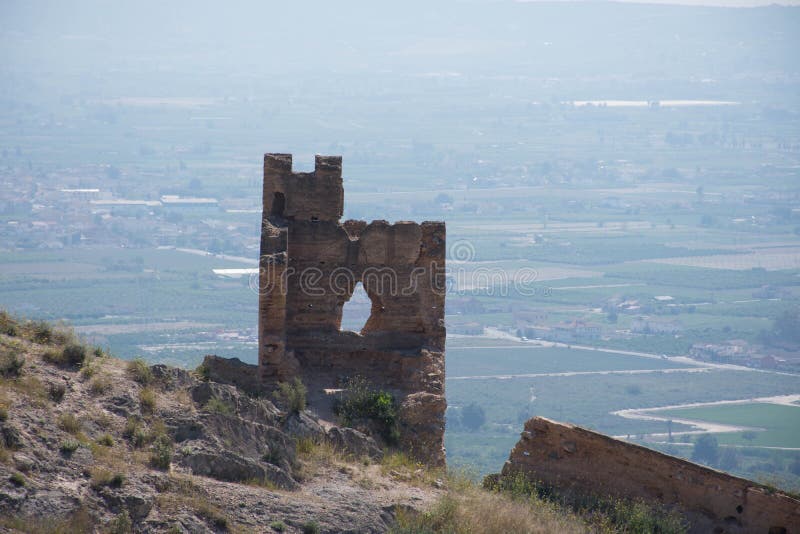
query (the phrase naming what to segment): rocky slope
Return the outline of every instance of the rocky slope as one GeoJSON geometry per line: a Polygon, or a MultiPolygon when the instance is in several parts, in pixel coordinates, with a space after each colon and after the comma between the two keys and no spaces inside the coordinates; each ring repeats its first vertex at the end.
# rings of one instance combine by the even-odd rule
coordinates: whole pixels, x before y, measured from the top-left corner
{"type": "Polygon", "coordinates": [[[397,510],[426,508],[442,494],[441,483],[427,471],[416,471],[407,463],[381,459],[383,453],[370,438],[354,430],[322,424],[309,412],[290,414],[277,408],[269,399],[251,397],[231,386],[205,380],[191,372],[164,366],[124,362],[77,343],[69,334],[53,331],[47,325],[16,322],[3,315],[0,325],[0,406],[0,532],[374,532],[385,532],[393,523],[397,510]]]}

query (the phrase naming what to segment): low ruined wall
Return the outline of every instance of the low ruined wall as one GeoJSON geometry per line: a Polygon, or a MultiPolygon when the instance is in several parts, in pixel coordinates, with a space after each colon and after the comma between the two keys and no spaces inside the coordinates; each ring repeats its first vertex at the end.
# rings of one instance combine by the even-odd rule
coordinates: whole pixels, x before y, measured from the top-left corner
{"type": "Polygon", "coordinates": [[[535,417],[526,423],[519,442],[512,450],[500,476],[509,476],[520,472],[530,479],[562,490],[652,501],[678,508],[692,524],[691,532],[786,534],[800,532],[800,501],[747,480],[731,476],[715,470],[578,427],[535,417]]]}

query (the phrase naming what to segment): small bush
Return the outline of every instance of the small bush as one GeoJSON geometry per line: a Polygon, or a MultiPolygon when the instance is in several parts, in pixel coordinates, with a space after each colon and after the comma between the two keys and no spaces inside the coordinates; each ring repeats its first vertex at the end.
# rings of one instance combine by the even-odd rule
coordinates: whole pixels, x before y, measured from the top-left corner
{"type": "Polygon", "coordinates": [[[108,447],[112,447],[114,446],[114,442],[113,438],[110,434],[106,433],[99,438],[98,437],[97,443],[104,446],[108,447]]]}
{"type": "Polygon", "coordinates": [[[196,503],[195,513],[216,528],[224,532],[227,532],[229,528],[229,521],[217,507],[216,507],[204,499],[196,503]]]}
{"type": "Polygon", "coordinates": [[[89,392],[93,395],[102,395],[108,392],[112,389],[113,385],[111,380],[109,376],[105,375],[99,375],[92,379],[89,384],[89,392]]]}
{"type": "Polygon", "coordinates": [[[18,472],[14,472],[9,478],[9,481],[13,484],[18,487],[22,487],[26,485],[26,481],[25,476],[18,472]]]}
{"type": "Polygon", "coordinates": [[[0,422],[4,422],[8,420],[8,408],[4,405],[0,405],[0,422]]]}
{"type": "Polygon", "coordinates": [[[102,348],[100,347],[95,347],[92,352],[93,356],[96,358],[102,358],[106,356],[106,355],[102,348]]]}
{"type": "Polygon", "coordinates": [[[210,369],[204,361],[194,370],[200,380],[205,381],[210,381],[210,369]]]}
{"type": "Polygon", "coordinates": [[[52,400],[57,403],[61,402],[66,392],[66,385],[62,382],[55,382],[49,384],[48,389],[48,394],[51,399],[52,400]]]}
{"type": "Polygon", "coordinates": [[[129,514],[127,510],[124,510],[108,523],[108,530],[109,534],[131,534],[133,531],[133,525],[129,514]]]}
{"type": "Polygon", "coordinates": [[[17,322],[11,315],[4,311],[0,311],[0,333],[9,336],[17,336],[19,333],[18,326],[17,322]]]}
{"type": "Polygon", "coordinates": [[[301,526],[303,534],[319,534],[320,530],[319,524],[315,521],[308,521],[301,526]]]}
{"type": "Polygon", "coordinates": [[[169,470],[172,458],[173,450],[172,442],[168,436],[162,434],[156,437],[151,448],[150,461],[150,465],[155,468],[166,471],[169,470]]]}
{"type": "Polygon", "coordinates": [[[21,352],[21,350],[15,347],[3,347],[3,351],[0,355],[0,376],[7,378],[13,378],[19,376],[25,363],[25,359],[21,352]]]}
{"type": "Polygon", "coordinates": [[[270,523],[270,527],[273,531],[278,532],[284,532],[286,529],[286,525],[284,522],[280,521],[274,521],[270,523]]]}
{"type": "Polygon", "coordinates": [[[136,358],[136,359],[129,361],[127,365],[127,372],[129,377],[135,381],[143,385],[148,385],[152,382],[153,378],[152,370],[144,360],[140,358],[136,358]]]}
{"type": "Polygon", "coordinates": [[[687,531],[688,524],[680,514],[673,510],[669,510],[659,505],[638,500],[616,499],[603,495],[572,491],[560,492],[555,488],[532,481],[520,473],[512,477],[491,478],[487,477],[484,482],[484,486],[491,491],[505,494],[516,500],[532,500],[543,503],[548,503],[564,513],[574,513],[584,518],[593,530],[619,532],[642,533],[657,532],[663,534],[681,534],[687,531]]]}
{"type": "Polygon", "coordinates": [[[143,388],[139,393],[140,407],[143,414],[151,414],[155,412],[156,406],[156,397],[155,393],[152,389],[148,388],[143,388]]]}
{"type": "Polygon", "coordinates": [[[134,448],[141,448],[146,444],[147,438],[147,433],[142,427],[140,421],[133,417],[129,417],[123,430],[123,437],[129,441],[134,448]]]}
{"type": "Polygon", "coordinates": [[[76,451],[80,447],[80,443],[76,440],[69,439],[62,442],[60,448],[61,453],[66,455],[70,455],[76,451]]]}
{"type": "Polygon", "coordinates": [[[88,360],[82,365],[80,373],[84,379],[90,379],[99,371],[100,367],[95,361],[96,360],[92,359],[88,360]]]}
{"type": "Polygon", "coordinates": [[[76,434],[80,432],[82,426],[80,420],[74,415],[70,413],[65,413],[58,417],[58,427],[62,430],[71,434],[76,434]]]}
{"type": "Polygon", "coordinates": [[[390,444],[396,443],[399,438],[397,407],[394,397],[390,393],[373,389],[367,381],[360,377],[356,377],[347,382],[344,394],[336,401],[333,408],[334,412],[345,426],[364,425],[374,428],[385,441],[390,444]]]}
{"type": "Polygon", "coordinates": [[[303,384],[299,378],[294,378],[291,383],[284,382],[278,383],[278,390],[274,393],[274,397],[285,406],[290,413],[299,413],[306,409],[306,405],[307,387],[303,384]]]}
{"type": "Polygon", "coordinates": [[[70,343],[65,346],[62,352],[63,364],[66,365],[76,367],[82,365],[86,359],[86,347],[83,345],[75,343],[70,343]]]}
{"type": "Polygon", "coordinates": [[[34,342],[41,344],[48,344],[52,341],[53,333],[52,328],[49,323],[42,321],[37,321],[32,324],[31,333],[32,331],[31,338],[34,342]]]}
{"type": "Polygon", "coordinates": [[[62,353],[63,352],[55,348],[47,348],[42,355],[43,360],[52,364],[57,365],[63,365],[62,353]]]}
{"type": "Polygon", "coordinates": [[[80,367],[86,360],[87,355],[85,346],[78,343],[69,343],[63,347],[60,351],[53,348],[47,349],[43,354],[43,359],[48,362],[56,365],[68,367],[80,367]]]}
{"type": "Polygon", "coordinates": [[[227,402],[221,400],[217,398],[212,398],[204,405],[203,409],[208,412],[221,414],[226,415],[230,415],[233,411],[233,407],[227,402]]]}
{"type": "Polygon", "coordinates": [[[91,480],[90,484],[93,489],[97,489],[104,487],[119,488],[124,484],[125,478],[123,473],[116,473],[104,468],[99,467],[90,469],[91,480]]]}

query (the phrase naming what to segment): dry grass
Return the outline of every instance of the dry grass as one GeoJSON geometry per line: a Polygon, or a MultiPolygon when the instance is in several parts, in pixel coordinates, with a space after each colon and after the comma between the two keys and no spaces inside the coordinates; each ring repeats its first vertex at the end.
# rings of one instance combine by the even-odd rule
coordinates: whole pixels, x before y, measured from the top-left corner
{"type": "Polygon", "coordinates": [[[324,469],[338,466],[346,463],[346,459],[327,441],[318,442],[309,438],[302,438],[297,441],[297,456],[300,465],[295,474],[302,480],[307,480],[320,474],[324,469]]]}
{"type": "Polygon", "coordinates": [[[150,388],[143,388],[139,393],[140,408],[143,414],[152,414],[155,412],[157,403],[156,399],[156,395],[154,390],[150,388]]]}
{"type": "Polygon", "coordinates": [[[78,435],[82,430],[82,423],[74,414],[70,413],[64,413],[58,417],[58,427],[62,430],[70,434],[74,435],[78,435]]]}
{"type": "Polygon", "coordinates": [[[144,386],[149,385],[153,380],[153,375],[151,369],[144,360],[140,358],[137,358],[128,362],[126,367],[126,371],[129,377],[130,378],[144,386]]]}
{"type": "Polygon", "coordinates": [[[53,518],[38,518],[24,517],[19,515],[14,517],[0,517],[0,530],[7,529],[13,532],[31,533],[40,534],[89,534],[95,532],[95,521],[87,509],[81,507],[66,518],[54,520],[53,518]]]}
{"type": "Polygon", "coordinates": [[[479,534],[497,534],[516,533],[520,534],[579,533],[588,532],[585,524],[577,517],[538,500],[518,500],[504,494],[483,490],[465,480],[451,480],[449,484],[450,490],[429,511],[419,514],[400,510],[397,523],[391,532],[395,534],[456,534],[460,533],[479,534]]]}
{"type": "Polygon", "coordinates": [[[105,374],[101,374],[94,377],[89,383],[88,387],[90,394],[95,396],[99,396],[107,393],[112,390],[113,386],[112,380],[109,375],[105,374]]]}
{"type": "Polygon", "coordinates": [[[104,467],[94,466],[89,471],[91,479],[90,484],[92,488],[97,489],[103,487],[119,488],[124,484],[125,478],[124,474],[121,472],[108,469],[104,467]]]}
{"type": "Polygon", "coordinates": [[[424,487],[435,486],[442,486],[447,479],[447,475],[443,469],[429,467],[415,460],[403,452],[395,451],[386,454],[381,461],[380,465],[382,474],[397,480],[405,482],[412,485],[424,487]]]}
{"type": "Polygon", "coordinates": [[[194,402],[191,396],[188,391],[184,389],[179,389],[173,396],[173,398],[179,406],[183,408],[187,413],[196,413],[196,408],[194,402]]]}
{"type": "Polygon", "coordinates": [[[202,488],[194,483],[191,476],[170,474],[168,488],[157,497],[157,506],[160,511],[168,515],[174,515],[182,511],[189,510],[193,512],[211,526],[221,531],[230,531],[233,525],[221,509],[210,501],[208,493],[202,488]]]}

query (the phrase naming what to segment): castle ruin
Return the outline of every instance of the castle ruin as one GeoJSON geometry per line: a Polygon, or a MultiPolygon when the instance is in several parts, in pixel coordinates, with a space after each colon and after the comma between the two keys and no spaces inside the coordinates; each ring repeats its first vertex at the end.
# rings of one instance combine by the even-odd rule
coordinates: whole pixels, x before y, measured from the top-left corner
{"type": "Polygon", "coordinates": [[[349,220],[341,223],[344,204],[341,156],[316,156],[313,173],[293,172],[291,154],[265,154],[259,285],[259,371],[263,385],[299,378],[309,387],[310,402],[319,410],[330,404],[325,393],[342,387],[349,378],[360,377],[395,396],[399,407],[400,447],[434,466],[444,464],[444,384],[445,226],[443,222],[398,222],[349,220]],[[361,332],[341,331],[342,310],[360,281],[371,301],[371,314],[361,332]]]}

